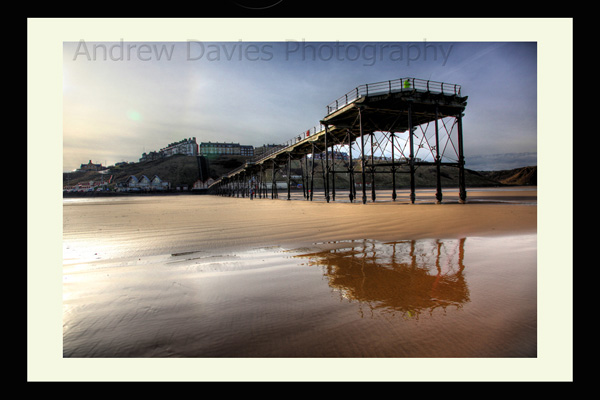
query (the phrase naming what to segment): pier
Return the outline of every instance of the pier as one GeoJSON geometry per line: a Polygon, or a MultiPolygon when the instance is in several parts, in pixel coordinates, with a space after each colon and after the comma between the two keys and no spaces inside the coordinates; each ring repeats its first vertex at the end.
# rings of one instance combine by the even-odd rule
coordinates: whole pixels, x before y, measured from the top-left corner
{"type": "Polygon", "coordinates": [[[420,166],[428,165],[435,166],[437,174],[436,201],[442,203],[441,166],[458,167],[459,202],[466,203],[462,117],[469,97],[462,95],[460,85],[413,78],[401,78],[393,80],[360,85],[327,105],[325,115],[320,121],[319,126],[299,133],[287,141],[248,161],[242,166],[228,173],[213,183],[210,188],[211,193],[226,196],[279,199],[277,181],[283,179],[287,180],[287,200],[291,198],[291,188],[292,162],[301,166],[302,172],[301,176],[304,199],[312,202],[315,190],[323,191],[326,202],[335,201],[336,193],[336,175],[345,174],[349,182],[348,196],[351,202],[360,201],[364,204],[376,200],[377,192],[374,175],[384,173],[391,175],[392,187],[392,200],[396,201],[396,175],[402,173],[410,174],[410,202],[415,203],[415,170],[420,166]],[[315,188],[315,167],[319,163],[322,187],[315,188]]]}

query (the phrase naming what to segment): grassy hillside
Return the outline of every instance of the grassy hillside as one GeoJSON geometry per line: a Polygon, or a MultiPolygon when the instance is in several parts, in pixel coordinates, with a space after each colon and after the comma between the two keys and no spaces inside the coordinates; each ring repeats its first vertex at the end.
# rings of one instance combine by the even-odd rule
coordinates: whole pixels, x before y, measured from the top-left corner
{"type": "MultiPolygon", "coordinates": [[[[124,182],[132,175],[138,178],[144,175],[151,179],[156,175],[163,181],[168,182],[174,187],[186,185],[190,188],[201,177],[202,172],[199,166],[198,157],[181,155],[175,155],[170,157],[158,160],[152,161],[133,163],[117,166],[111,166],[109,170],[99,172],[93,171],[76,171],[63,174],[63,186],[70,186],[83,182],[106,180],[112,175],[112,184],[124,182]]],[[[209,160],[208,165],[208,175],[214,179],[229,171],[238,167],[245,161],[245,158],[240,156],[233,156],[229,157],[222,157],[217,159],[209,160]]]]}
{"type": "MultiPolygon", "coordinates": [[[[215,179],[243,164],[247,158],[240,156],[226,156],[216,157],[208,160],[208,171],[202,172],[197,157],[180,155],[176,155],[161,160],[133,163],[111,168],[107,171],[97,172],[93,171],[87,172],[77,171],[63,174],[63,185],[70,186],[83,182],[106,180],[112,175],[112,183],[125,182],[129,176],[133,175],[139,178],[144,175],[151,179],[156,175],[164,181],[169,182],[172,188],[185,185],[191,187],[204,174],[208,174],[211,178],[215,179]]],[[[506,171],[479,171],[465,170],[465,176],[467,187],[514,185],[537,185],[537,168],[533,166],[506,171]]],[[[432,166],[418,166],[415,172],[416,186],[421,187],[436,187],[436,168],[432,166]]],[[[458,169],[451,167],[442,167],[441,172],[442,187],[458,186],[458,169]]],[[[392,180],[390,173],[376,173],[375,178],[376,186],[380,188],[391,188],[392,180]]],[[[398,188],[410,186],[410,175],[406,173],[396,173],[396,184],[398,188]]],[[[341,188],[347,188],[349,184],[348,173],[338,173],[336,177],[336,187],[341,188]]],[[[316,163],[314,184],[318,187],[322,187],[322,172],[320,163],[316,163]]],[[[297,161],[293,163],[292,175],[301,175],[300,163],[297,161]]],[[[359,165],[355,165],[355,182],[361,182],[361,174],[359,165]]],[[[345,171],[345,166],[340,163],[335,166],[336,171],[345,171]]],[[[371,176],[367,171],[366,181],[371,182],[371,176]]],[[[287,180],[278,173],[277,180],[287,180]]],[[[270,180],[270,170],[267,170],[267,179],[270,180]]],[[[403,171],[407,172],[408,168],[403,167],[403,171]]]]}
{"type": "Polygon", "coordinates": [[[489,179],[497,181],[505,185],[537,185],[537,166],[529,166],[510,170],[496,171],[484,171],[480,173],[489,179]]]}

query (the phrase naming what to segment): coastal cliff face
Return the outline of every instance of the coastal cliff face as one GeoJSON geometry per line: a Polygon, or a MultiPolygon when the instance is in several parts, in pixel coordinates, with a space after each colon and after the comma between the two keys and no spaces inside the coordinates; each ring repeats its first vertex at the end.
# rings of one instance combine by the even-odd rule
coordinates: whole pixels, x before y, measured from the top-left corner
{"type": "Polygon", "coordinates": [[[529,166],[526,167],[509,170],[481,172],[483,175],[490,179],[497,181],[502,184],[507,185],[517,185],[521,186],[526,185],[530,185],[534,186],[537,185],[537,166],[529,166]]]}
{"type": "MultiPolygon", "coordinates": [[[[68,186],[83,182],[107,180],[112,176],[111,183],[125,182],[132,175],[138,177],[144,175],[151,179],[156,175],[163,181],[170,183],[171,187],[183,185],[190,187],[198,180],[204,181],[209,178],[217,179],[225,173],[234,169],[243,164],[247,158],[237,156],[221,157],[201,160],[201,157],[179,155],[153,161],[133,163],[113,167],[103,171],[76,171],[63,174],[63,185],[68,186]]],[[[475,171],[466,169],[466,182],[468,187],[515,185],[519,186],[530,185],[537,186],[537,166],[529,166],[511,170],[495,171],[475,171]]],[[[421,187],[435,187],[437,176],[435,166],[419,166],[415,171],[417,185],[421,187]]],[[[443,187],[457,186],[458,182],[458,168],[442,167],[441,176],[443,187]]],[[[376,184],[380,187],[392,186],[390,174],[376,174],[376,184]]],[[[397,188],[408,184],[408,174],[398,173],[396,178],[397,188]]],[[[348,183],[347,174],[338,174],[336,178],[336,185],[341,189],[348,183]]],[[[302,174],[299,164],[293,165],[292,176],[298,176],[302,174]]],[[[321,177],[321,173],[317,172],[314,177],[317,185],[321,177]]],[[[346,165],[336,165],[336,170],[344,170],[346,165]]],[[[320,170],[320,165],[316,164],[316,172],[320,170]]]]}
{"type": "Polygon", "coordinates": [[[197,180],[205,181],[209,178],[216,178],[229,171],[238,167],[246,160],[242,157],[222,157],[218,159],[207,159],[197,156],[174,155],[170,157],[152,161],[130,163],[111,167],[103,171],[76,171],[63,173],[63,186],[72,186],[80,182],[86,182],[103,180],[107,181],[112,175],[111,184],[124,182],[132,175],[139,178],[144,175],[151,179],[157,175],[162,181],[170,183],[171,187],[182,186],[192,187],[197,180]]]}

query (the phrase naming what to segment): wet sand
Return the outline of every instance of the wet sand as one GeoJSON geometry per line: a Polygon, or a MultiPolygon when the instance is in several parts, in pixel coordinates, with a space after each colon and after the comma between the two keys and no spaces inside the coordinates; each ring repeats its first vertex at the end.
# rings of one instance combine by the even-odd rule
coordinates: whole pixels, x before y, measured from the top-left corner
{"type": "Polygon", "coordinates": [[[401,199],[392,203],[379,196],[380,201],[366,205],[339,201],[334,203],[202,196],[169,196],[63,200],[63,358],[494,358],[535,358],[537,354],[537,201],[535,187],[508,191],[470,190],[468,204],[460,204],[448,194],[445,204],[437,204],[422,192],[417,205],[401,199]]]}
{"type": "MultiPolygon", "coordinates": [[[[167,254],[191,251],[217,251],[221,249],[242,249],[261,246],[297,247],[315,242],[357,239],[368,239],[385,241],[426,238],[459,238],[471,236],[507,235],[537,232],[536,191],[531,189],[515,190],[475,190],[469,192],[468,204],[458,204],[457,196],[445,195],[445,204],[435,204],[434,191],[420,192],[418,202],[411,205],[401,194],[397,202],[388,201],[389,193],[379,194],[376,203],[349,203],[342,194],[335,202],[318,201],[318,195],[313,202],[301,200],[284,201],[282,192],[279,200],[238,198],[211,196],[176,196],[154,197],[68,199],[64,201],[63,224],[65,241],[73,240],[94,253],[108,252],[112,254],[121,250],[131,256],[142,255],[167,254]]],[[[295,198],[300,199],[302,193],[296,193],[295,198]]]]}

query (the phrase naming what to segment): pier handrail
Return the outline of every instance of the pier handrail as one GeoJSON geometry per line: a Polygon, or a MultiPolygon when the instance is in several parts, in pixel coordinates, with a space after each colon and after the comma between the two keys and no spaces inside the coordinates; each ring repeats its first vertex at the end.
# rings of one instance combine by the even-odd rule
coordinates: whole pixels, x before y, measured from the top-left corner
{"type": "Polygon", "coordinates": [[[402,78],[398,79],[360,85],[327,105],[327,115],[328,115],[364,96],[415,90],[425,92],[437,93],[447,95],[456,95],[460,96],[461,89],[460,85],[446,83],[428,80],[413,78],[402,78]]]}

